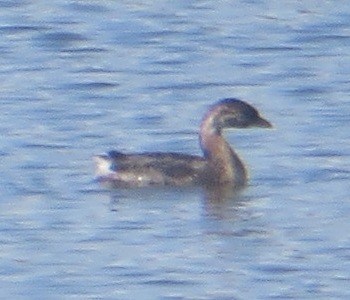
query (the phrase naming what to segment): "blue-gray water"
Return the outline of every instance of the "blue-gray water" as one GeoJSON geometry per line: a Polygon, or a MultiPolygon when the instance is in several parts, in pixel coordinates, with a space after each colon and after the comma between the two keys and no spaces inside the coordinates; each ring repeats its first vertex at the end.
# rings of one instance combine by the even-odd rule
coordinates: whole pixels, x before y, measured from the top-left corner
{"type": "Polygon", "coordinates": [[[8,299],[325,299],[350,299],[350,271],[350,140],[350,11],[348,1],[130,1],[27,1],[0,1],[0,136],[1,175],[0,180],[0,282],[1,298],[8,299]],[[125,151],[172,151],[200,154],[197,139],[197,131],[200,120],[208,105],[221,98],[230,96],[238,97],[253,103],[274,125],[276,130],[250,130],[226,133],[228,139],[237,149],[250,169],[250,186],[237,197],[223,201],[208,198],[201,189],[105,190],[93,180],[92,155],[113,148],[125,151]]]}

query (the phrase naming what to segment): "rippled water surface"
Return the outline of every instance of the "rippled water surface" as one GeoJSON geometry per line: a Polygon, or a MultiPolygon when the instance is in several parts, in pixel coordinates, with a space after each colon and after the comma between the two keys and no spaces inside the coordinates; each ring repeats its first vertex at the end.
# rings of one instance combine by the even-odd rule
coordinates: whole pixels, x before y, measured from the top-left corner
{"type": "Polygon", "coordinates": [[[0,289],[3,299],[313,299],[350,299],[350,204],[349,200],[350,158],[350,84],[350,13],[348,1],[257,1],[27,1],[0,1],[0,86],[1,134],[0,155],[1,165],[0,188],[0,289]],[[237,195],[225,200],[210,196],[200,188],[166,189],[107,190],[97,184],[93,176],[92,155],[114,148],[124,151],[171,151],[201,154],[197,142],[197,131],[200,120],[208,105],[221,98],[235,96],[253,103],[275,126],[275,130],[250,130],[226,133],[228,139],[237,149],[250,169],[250,186],[237,195]]]}

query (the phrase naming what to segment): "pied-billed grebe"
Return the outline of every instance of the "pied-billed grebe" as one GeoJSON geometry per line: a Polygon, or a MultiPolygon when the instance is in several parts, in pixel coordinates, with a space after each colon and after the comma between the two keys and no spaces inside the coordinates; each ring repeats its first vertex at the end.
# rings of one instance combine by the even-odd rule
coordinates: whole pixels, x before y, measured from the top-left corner
{"type": "Polygon", "coordinates": [[[177,153],[157,153],[125,154],[114,150],[105,155],[99,155],[94,157],[96,164],[96,173],[98,181],[111,183],[114,187],[161,185],[202,185],[206,186],[231,185],[235,187],[240,187],[245,185],[247,181],[247,172],[241,160],[221,135],[224,128],[272,127],[269,121],[262,118],[254,107],[238,99],[230,98],[222,100],[211,106],[202,121],[199,134],[201,148],[203,152],[204,157],[177,153]]]}

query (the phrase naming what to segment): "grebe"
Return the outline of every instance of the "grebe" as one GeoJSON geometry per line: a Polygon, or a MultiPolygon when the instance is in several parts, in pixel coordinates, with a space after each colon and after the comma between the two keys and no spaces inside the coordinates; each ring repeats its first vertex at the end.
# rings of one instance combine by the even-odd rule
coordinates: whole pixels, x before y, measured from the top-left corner
{"type": "Polygon", "coordinates": [[[268,128],[272,127],[271,123],[260,116],[258,111],[253,107],[245,102],[234,98],[229,98],[222,100],[211,106],[201,122],[199,134],[200,146],[203,152],[204,157],[177,153],[150,153],[126,154],[116,151],[111,151],[106,155],[98,155],[94,157],[96,165],[96,175],[98,181],[108,183],[115,187],[131,187],[157,185],[170,185],[174,186],[193,185],[213,186],[228,185],[235,187],[243,187],[247,181],[247,172],[244,165],[236,153],[225,140],[222,134],[223,129],[232,127],[237,128],[260,127],[268,128]]]}

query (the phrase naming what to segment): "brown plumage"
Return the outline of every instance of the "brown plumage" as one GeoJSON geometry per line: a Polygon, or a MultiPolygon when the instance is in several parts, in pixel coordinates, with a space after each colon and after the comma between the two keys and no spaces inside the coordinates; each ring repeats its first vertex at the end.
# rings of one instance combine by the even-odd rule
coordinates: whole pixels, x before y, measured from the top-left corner
{"type": "Polygon", "coordinates": [[[125,154],[114,150],[105,155],[99,155],[94,157],[96,164],[96,174],[99,181],[108,182],[117,187],[128,186],[171,185],[175,186],[184,185],[203,185],[208,186],[229,184],[235,187],[245,186],[247,179],[247,172],[241,160],[225,140],[221,131],[226,128],[272,127],[268,121],[262,118],[254,107],[238,99],[229,98],[220,101],[210,107],[202,121],[199,134],[201,148],[203,152],[203,157],[192,155],[176,153],[153,153],[125,154]]]}

